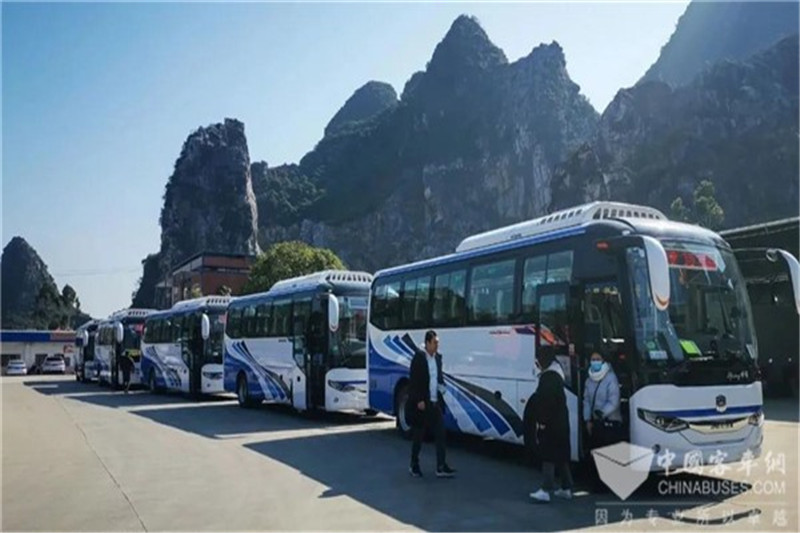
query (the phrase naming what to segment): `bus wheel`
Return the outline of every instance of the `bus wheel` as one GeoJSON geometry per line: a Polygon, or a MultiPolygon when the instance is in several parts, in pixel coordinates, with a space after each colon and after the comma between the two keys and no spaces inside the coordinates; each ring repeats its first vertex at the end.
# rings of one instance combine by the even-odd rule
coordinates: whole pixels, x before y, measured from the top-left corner
{"type": "Polygon", "coordinates": [[[408,384],[401,386],[401,387],[395,397],[395,408],[396,428],[400,435],[405,439],[411,439],[411,428],[407,421],[406,412],[406,406],[408,398],[408,384]]]}
{"type": "Polygon", "coordinates": [[[151,368],[148,374],[148,388],[151,393],[157,393],[158,391],[156,380],[155,371],[151,368]]]}
{"type": "Polygon", "coordinates": [[[248,408],[252,406],[252,402],[250,398],[248,386],[247,381],[245,375],[240,373],[237,378],[237,385],[236,389],[237,393],[237,399],[240,407],[244,408],[248,408]]]}

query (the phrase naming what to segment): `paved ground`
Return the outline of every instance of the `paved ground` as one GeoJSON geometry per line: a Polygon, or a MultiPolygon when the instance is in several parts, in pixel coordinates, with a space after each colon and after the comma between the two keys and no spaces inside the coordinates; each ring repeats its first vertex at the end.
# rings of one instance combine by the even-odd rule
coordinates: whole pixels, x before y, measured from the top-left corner
{"type": "MultiPolygon", "coordinates": [[[[751,490],[731,498],[666,497],[658,490],[658,478],[648,482],[624,503],[611,494],[595,496],[580,490],[573,501],[538,507],[527,502],[527,493],[539,483],[538,474],[520,465],[518,448],[469,438],[450,438],[448,459],[460,471],[457,480],[439,480],[432,477],[433,446],[423,448],[423,465],[429,475],[420,481],[407,476],[408,444],[394,434],[392,421],[351,416],[302,417],[272,406],[242,411],[233,400],[194,402],[179,396],[154,396],[142,391],[127,396],[92,385],[82,385],[63,377],[2,378],[2,527],[3,531],[264,530],[529,530],[556,531],[595,527],[598,515],[607,512],[610,530],[698,530],[697,520],[734,517],[733,523],[708,529],[797,531],[798,420],[796,403],[785,401],[768,403],[765,450],[785,455],[784,475],[779,468],[768,475],[763,455],[749,477],[736,466],[724,477],[750,481],[751,490]],[[767,479],[773,487],[784,481],[783,494],[764,494],[767,479]],[[667,516],[677,508],[686,511],[681,521],[667,516]],[[650,522],[645,515],[651,508],[661,515],[650,522]]],[[[708,479],[689,475],[688,480],[708,479]]]]}

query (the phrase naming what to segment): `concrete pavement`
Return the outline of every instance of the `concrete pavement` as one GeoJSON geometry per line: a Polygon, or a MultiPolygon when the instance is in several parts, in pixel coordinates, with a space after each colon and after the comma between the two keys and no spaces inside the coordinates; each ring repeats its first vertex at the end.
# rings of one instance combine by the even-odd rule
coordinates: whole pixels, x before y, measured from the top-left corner
{"type": "Polygon", "coordinates": [[[627,526],[623,509],[630,510],[633,530],[698,529],[690,520],[705,508],[712,518],[724,507],[748,512],[756,508],[763,519],[758,525],[740,518],[724,529],[797,531],[797,417],[791,403],[776,403],[774,422],[768,422],[765,448],[786,454],[787,494],[766,498],[751,492],[717,502],[697,497],[664,499],[650,481],[625,503],[608,494],[596,496],[579,491],[574,501],[542,506],[529,504],[527,494],[539,484],[538,474],[520,465],[518,447],[466,438],[450,438],[449,461],[460,471],[457,479],[441,480],[433,476],[433,444],[423,447],[424,479],[411,479],[407,472],[409,445],[395,435],[391,419],[367,419],[350,415],[304,417],[274,406],[242,411],[232,399],[194,402],[179,396],[153,395],[142,391],[126,395],[90,384],[79,384],[62,377],[3,378],[2,530],[42,531],[359,530],[558,530],[595,528],[599,509],[606,509],[611,530],[627,526]],[[686,510],[689,521],[680,522],[666,517],[675,506],[686,510]],[[784,526],[771,523],[780,503],[786,509],[784,526]],[[645,513],[658,508],[660,517],[648,520],[645,513]]]}

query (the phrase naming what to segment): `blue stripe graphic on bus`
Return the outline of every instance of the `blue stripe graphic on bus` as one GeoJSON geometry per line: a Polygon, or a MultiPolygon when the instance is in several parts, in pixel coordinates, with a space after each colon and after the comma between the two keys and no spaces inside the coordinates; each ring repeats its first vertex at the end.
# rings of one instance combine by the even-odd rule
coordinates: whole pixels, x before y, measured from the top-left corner
{"type": "MultiPolygon", "coordinates": [[[[519,417],[508,404],[497,399],[490,393],[474,385],[445,374],[445,387],[476,428],[483,434],[491,428],[501,437],[512,430],[518,437],[522,435],[522,423],[519,417]]],[[[385,336],[382,343],[402,358],[403,365],[388,360],[371,346],[371,366],[384,366],[388,370],[402,368],[402,372],[407,373],[410,363],[412,354],[419,349],[408,334],[402,337],[396,336],[385,336]],[[381,365],[374,365],[380,361],[381,365]]],[[[452,419],[455,424],[455,429],[460,429],[454,413],[452,419]]]]}
{"type": "Polygon", "coordinates": [[[281,401],[288,401],[290,394],[289,388],[278,375],[262,366],[250,352],[244,341],[239,341],[231,344],[231,348],[234,350],[235,354],[241,356],[240,362],[245,363],[256,376],[264,386],[266,386],[273,399],[281,401]]]}
{"type": "Polygon", "coordinates": [[[735,414],[752,414],[760,411],[762,406],[756,405],[750,406],[732,406],[721,412],[715,408],[682,410],[662,411],[657,411],[656,414],[664,416],[680,418],[716,417],[735,414]]]}
{"type": "Polygon", "coordinates": [[[271,397],[271,399],[280,400],[286,399],[281,393],[281,388],[275,385],[272,378],[266,371],[255,359],[246,347],[244,341],[240,341],[232,344],[231,346],[236,354],[243,358],[239,361],[246,364],[259,382],[262,389],[267,388],[263,392],[271,397]]]}
{"type": "Polygon", "coordinates": [[[143,361],[143,373],[149,363],[157,370],[156,375],[156,380],[158,385],[162,385],[172,389],[181,389],[182,381],[177,371],[163,364],[154,346],[147,346],[142,355],[143,361]]]}

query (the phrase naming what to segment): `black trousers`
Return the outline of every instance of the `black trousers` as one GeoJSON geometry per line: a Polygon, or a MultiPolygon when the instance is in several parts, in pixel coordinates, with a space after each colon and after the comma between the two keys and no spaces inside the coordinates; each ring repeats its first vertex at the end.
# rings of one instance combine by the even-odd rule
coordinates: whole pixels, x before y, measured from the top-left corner
{"type": "Polygon", "coordinates": [[[418,412],[418,418],[417,423],[412,426],[412,442],[411,465],[419,465],[419,455],[421,448],[422,441],[428,428],[430,428],[433,433],[435,441],[437,461],[437,467],[441,467],[446,464],[445,453],[445,432],[443,414],[439,405],[435,403],[426,402],[426,407],[424,411],[418,412]]]}

